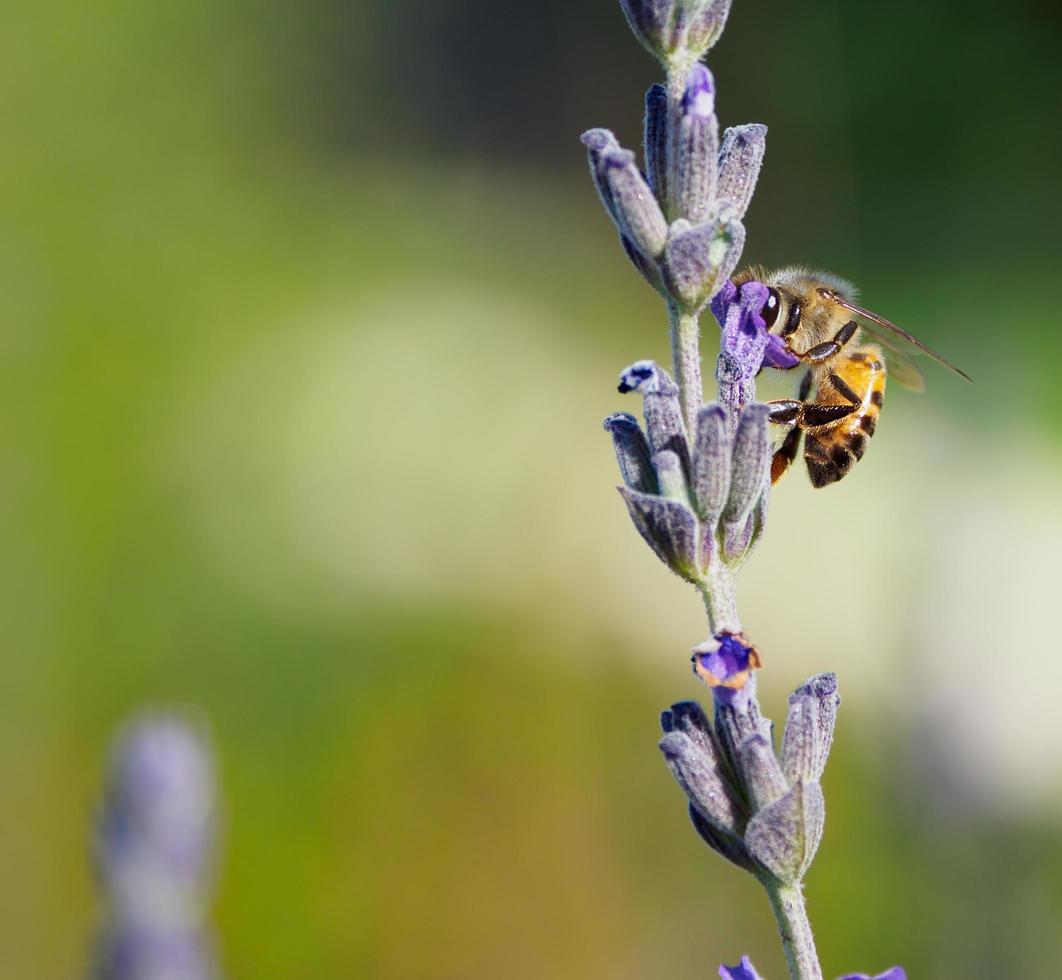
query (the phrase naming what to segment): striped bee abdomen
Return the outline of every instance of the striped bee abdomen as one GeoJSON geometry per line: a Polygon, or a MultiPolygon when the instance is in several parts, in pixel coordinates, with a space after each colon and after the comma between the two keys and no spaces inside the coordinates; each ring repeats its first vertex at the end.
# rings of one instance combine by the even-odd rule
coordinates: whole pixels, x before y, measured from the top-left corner
{"type": "Polygon", "coordinates": [[[828,371],[820,381],[814,400],[819,405],[858,404],[852,412],[837,421],[806,429],[804,455],[811,483],[818,488],[841,479],[864,454],[868,440],[874,433],[883,400],[886,372],[882,352],[877,346],[867,345],[845,352],[830,362],[828,371]]]}

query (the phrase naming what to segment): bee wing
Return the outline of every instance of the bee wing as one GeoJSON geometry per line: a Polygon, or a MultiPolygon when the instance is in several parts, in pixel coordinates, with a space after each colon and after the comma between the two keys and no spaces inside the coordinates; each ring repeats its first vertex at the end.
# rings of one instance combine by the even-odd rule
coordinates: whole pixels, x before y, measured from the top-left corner
{"type": "MultiPolygon", "coordinates": [[[[925,388],[925,382],[922,373],[908,354],[886,344],[888,351],[886,357],[889,378],[895,380],[909,390],[919,393],[923,392],[925,388]]],[[[874,334],[876,339],[883,339],[874,334]]]]}
{"type": "Polygon", "coordinates": [[[891,353],[887,357],[890,373],[901,383],[920,391],[924,386],[920,372],[909,359],[911,354],[926,354],[967,381],[972,383],[972,378],[951,362],[903,329],[875,313],[860,307],[834,294],[833,299],[843,307],[856,314],[868,322],[861,324],[863,330],[887,347],[891,353]]]}

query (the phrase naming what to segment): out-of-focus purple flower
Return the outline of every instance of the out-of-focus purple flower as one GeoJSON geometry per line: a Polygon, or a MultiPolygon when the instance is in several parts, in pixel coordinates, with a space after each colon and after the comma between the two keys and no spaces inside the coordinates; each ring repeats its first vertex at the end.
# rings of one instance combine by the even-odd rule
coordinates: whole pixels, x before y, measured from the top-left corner
{"type": "Polygon", "coordinates": [[[716,697],[728,702],[739,692],[743,690],[748,682],[752,670],[761,666],[757,649],[747,642],[747,638],[742,634],[723,634],[705,641],[693,649],[694,673],[712,688],[716,697]]]}
{"type": "Polygon", "coordinates": [[[101,884],[107,900],[106,915],[98,934],[92,977],[110,980],[141,980],[158,977],[203,980],[216,976],[212,945],[204,918],[208,903],[216,823],[216,792],[213,762],[206,738],[197,728],[172,717],[146,717],[129,726],[114,743],[106,777],[103,804],[96,831],[95,854],[101,884]]]}
{"type": "Polygon", "coordinates": [[[719,976],[725,980],[763,980],[753,966],[748,956],[742,956],[740,963],[734,966],[721,965],[719,969],[719,976]]]}
{"type": "Polygon", "coordinates": [[[901,967],[895,966],[881,974],[871,977],[867,974],[863,973],[857,974],[848,974],[838,980],[907,980],[907,976],[905,970],[901,967]]]}

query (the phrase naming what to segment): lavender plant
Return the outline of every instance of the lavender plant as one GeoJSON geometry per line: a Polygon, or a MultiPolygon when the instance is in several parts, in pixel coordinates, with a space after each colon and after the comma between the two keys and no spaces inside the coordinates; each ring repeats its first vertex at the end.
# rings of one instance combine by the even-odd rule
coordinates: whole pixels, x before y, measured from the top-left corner
{"type": "MultiPolygon", "coordinates": [[[[591,129],[582,136],[596,188],[632,264],[665,301],[670,325],[673,376],[652,361],[638,361],[620,373],[619,391],[642,395],[644,427],[628,412],[606,418],[624,483],[620,490],[637,531],[668,568],[697,589],[705,605],[710,637],[692,649],[694,673],[713,691],[713,719],[695,702],[683,701],[663,712],[661,748],[667,766],[686,795],[691,823],[704,842],[725,859],[756,877],[768,894],[792,980],[823,980],[801,885],[823,836],[825,809],[820,782],[832,741],[839,698],[834,674],[817,674],[791,694],[781,746],[775,750],[772,723],[760,713],[753,671],[761,665],[757,650],[741,629],[735,594],[735,578],[764,532],[771,481],[767,406],[756,401],[755,378],[763,366],[793,367],[793,360],[760,316],[769,292],[760,282],[730,283],[745,243],[744,219],[765,153],[766,126],[751,123],[726,129],[720,142],[713,76],[701,60],[723,32],[731,0],[619,0],[634,34],[662,64],[667,78],[646,92],[644,123],[644,172],[608,129],[591,129]],[[715,402],[703,404],[699,321],[709,309],[722,327],[715,402]]],[[[720,976],[733,980],[757,980],[746,956],[737,966],[720,968],[720,976]]],[[[904,971],[896,966],[876,980],[904,980],[904,971]]]]}
{"type": "Polygon", "coordinates": [[[98,876],[106,901],[106,913],[98,933],[90,976],[95,980],[210,980],[218,975],[206,922],[216,833],[216,789],[212,757],[205,735],[186,722],[170,717],[145,717],[123,730],[112,747],[105,777],[103,803],[96,827],[94,851],[98,876]]]}

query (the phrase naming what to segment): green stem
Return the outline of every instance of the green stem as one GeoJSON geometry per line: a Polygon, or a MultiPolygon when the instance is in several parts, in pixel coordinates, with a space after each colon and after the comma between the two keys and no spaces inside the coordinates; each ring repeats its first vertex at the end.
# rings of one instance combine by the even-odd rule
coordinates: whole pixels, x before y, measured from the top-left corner
{"type": "Polygon", "coordinates": [[[700,330],[697,315],[686,313],[673,302],[668,304],[671,343],[675,376],[680,392],[680,399],[690,440],[694,440],[697,413],[702,404],[703,398],[699,344],[700,330]]]}
{"type": "Polygon", "coordinates": [[[819,962],[800,884],[784,885],[773,879],[761,879],[767,892],[778,926],[791,980],[822,980],[823,975],[819,962]]]}
{"type": "Polygon", "coordinates": [[[708,620],[711,635],[716,636],[724,632],[741,633],[741,628],[737,613],[735,579],[732,570],[724,564],[717,550],[709,565],[709,574],[699,584],[708,620]]]}

